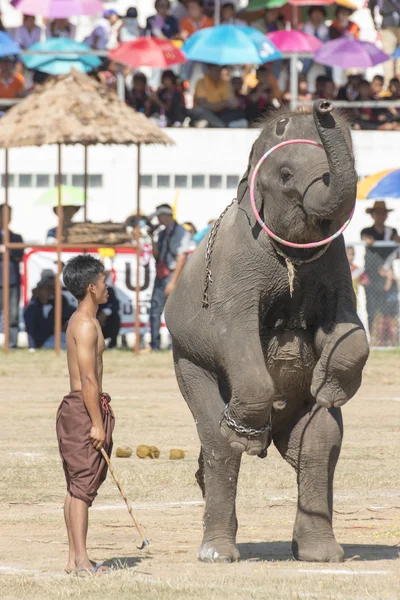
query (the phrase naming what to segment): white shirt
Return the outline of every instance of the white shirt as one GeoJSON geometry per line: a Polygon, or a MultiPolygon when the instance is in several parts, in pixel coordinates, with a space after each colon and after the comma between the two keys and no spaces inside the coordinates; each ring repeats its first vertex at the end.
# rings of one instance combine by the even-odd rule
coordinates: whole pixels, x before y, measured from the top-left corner
{"type": "Polygon", "coordinates": [[[310,20],[304,24],[303,28],[303,32],[309,34],[313,35],[317,37],[323,42],[329,40],[329,30],[325,23],[321,23],[319,27],[315,29],[310,20]]]}
{"type": "Polygon", "coordinates": [[[26,49],[32,45],[40,41],[41,37],[41,28],[38,26],[36,24],[30,32],[24,25],[22,25],[16,29],[14,33],[14,38],[15,42],[19,44],[22,49],[26,49]]]}

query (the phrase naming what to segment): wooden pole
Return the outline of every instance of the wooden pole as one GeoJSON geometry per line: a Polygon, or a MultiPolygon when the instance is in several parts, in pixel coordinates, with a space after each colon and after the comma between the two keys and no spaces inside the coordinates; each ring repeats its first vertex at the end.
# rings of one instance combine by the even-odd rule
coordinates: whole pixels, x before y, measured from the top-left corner
{"type": "Polygon", "coordinates": [[[57,357],[60,353],[61,347],[62,310],[62,294],[61,285],[62,263],[63,222],[62,195],[61,175],[62,169],[62,159],[61,144],[58,144],[58,199],[57,212],[58,216],[57,239],[57,275],[55,285],[55,308],[54,312],[55,318],[54,330],[55,340],[55,349],[57,357]]]}
{"type": "Polygon", "coordinates": [[[8,149],[5,149],[5,204],[2,217],[3,223],[3,245],[5,246],[3,258],[3,313],[4,335],[4,351],[7,355],[9,351],[10,316],[10,305],[9,301],[10,297],[10,279],[9,275],[10,263],[10,251],[8,247],[9,241],[9,172],[8,149]]]}
{"type": "Polygon", "coordinates": [[[136,246],[136,295],[135,318],[135,354],[137,357],[140,353],[140,281],[140,257],[141,253],[140,232],[139,218],[140,214],[140,183],[141,161],[141,146],[139,143],[137,146],[137,197],[136,210],[137,222],[135,230],[136,246]]]}
{"type": "Polygon", "coordinates": [[[88,197],[87,193],[88,187],[88,148],[85,144],[84,149],[84,221],[86,224],[87,220],[87,203],[88,197]]]}

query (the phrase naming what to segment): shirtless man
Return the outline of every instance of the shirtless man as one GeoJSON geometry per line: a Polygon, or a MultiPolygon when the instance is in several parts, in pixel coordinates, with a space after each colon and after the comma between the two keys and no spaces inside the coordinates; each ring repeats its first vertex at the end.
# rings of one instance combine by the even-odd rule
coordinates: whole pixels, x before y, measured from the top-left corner
{"type": "Polygon", "coordinates": [[[110,397],[102,391],[102,376],[103,372],[102,355],[105,347],[101,327],[96,317],[99,304],[107,303],[108,295],[104,267],[98,260],[89,255],[80,255],[68,261],[63,272],[63,279],[67,288],[79,302],[78,307],[69,322],[66,335],[67,347],[67,357],[70,380],[70,392],[63,400],[58,410],[56,427],[58,442],[67,484],[67,492],[64,509],[64,514],[69,544],[69,555],[66,571],[77,575],[100,574],[106,569],[101,565],[97,567],[91,562],[87,554],[86,541],[88,525],[88,510],[97,494],[98,489],[106,477],[107,465],[99,450],[103,447],[110,456],[112,449],[112,433],[114,426],[114,415],[109,405],[110,397]]]}

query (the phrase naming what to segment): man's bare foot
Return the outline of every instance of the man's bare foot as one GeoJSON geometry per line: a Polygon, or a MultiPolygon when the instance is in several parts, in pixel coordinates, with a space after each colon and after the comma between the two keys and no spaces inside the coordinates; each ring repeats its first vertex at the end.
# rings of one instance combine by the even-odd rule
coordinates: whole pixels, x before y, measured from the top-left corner
{"type": "MultiPolygon", "coordinates": [[[[73,559],[69,559],[66,567],[65,570],[66,573],[69,574],[73,573],[77,567],[76,568],[75,560],[73,559]]],[[[96,567],[96,563],[95,562],[90,560],[91,566],[90,568],[94,568],[96,567]]]]}

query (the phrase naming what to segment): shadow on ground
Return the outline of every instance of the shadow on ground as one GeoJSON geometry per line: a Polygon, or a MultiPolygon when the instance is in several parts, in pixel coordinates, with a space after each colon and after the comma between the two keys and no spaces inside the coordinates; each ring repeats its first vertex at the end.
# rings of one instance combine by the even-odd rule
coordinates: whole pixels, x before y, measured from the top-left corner
{"type": "Polygon", "coordinates": [[[105,566],[114,570],[130,569],[135,567],[145,560],[149,559],[151,557],[143,556],[136,556],[132,557],[114,557],[103,562],[104,566],[105,566]]]}
{"type": "MultiPolygon", "coordinates": [[[[242,560],[257,559],[264,561],[281,561],[294,560],[292,554],[290,542],[277,542],[246,543],[238,544],[238,547],[242,560]]],[[[345,554],[345,560],[351,558],[355,561],[395,560],[400,558],[400,548],[395,546],[368,544],[342,544],[345,554]]]]}

